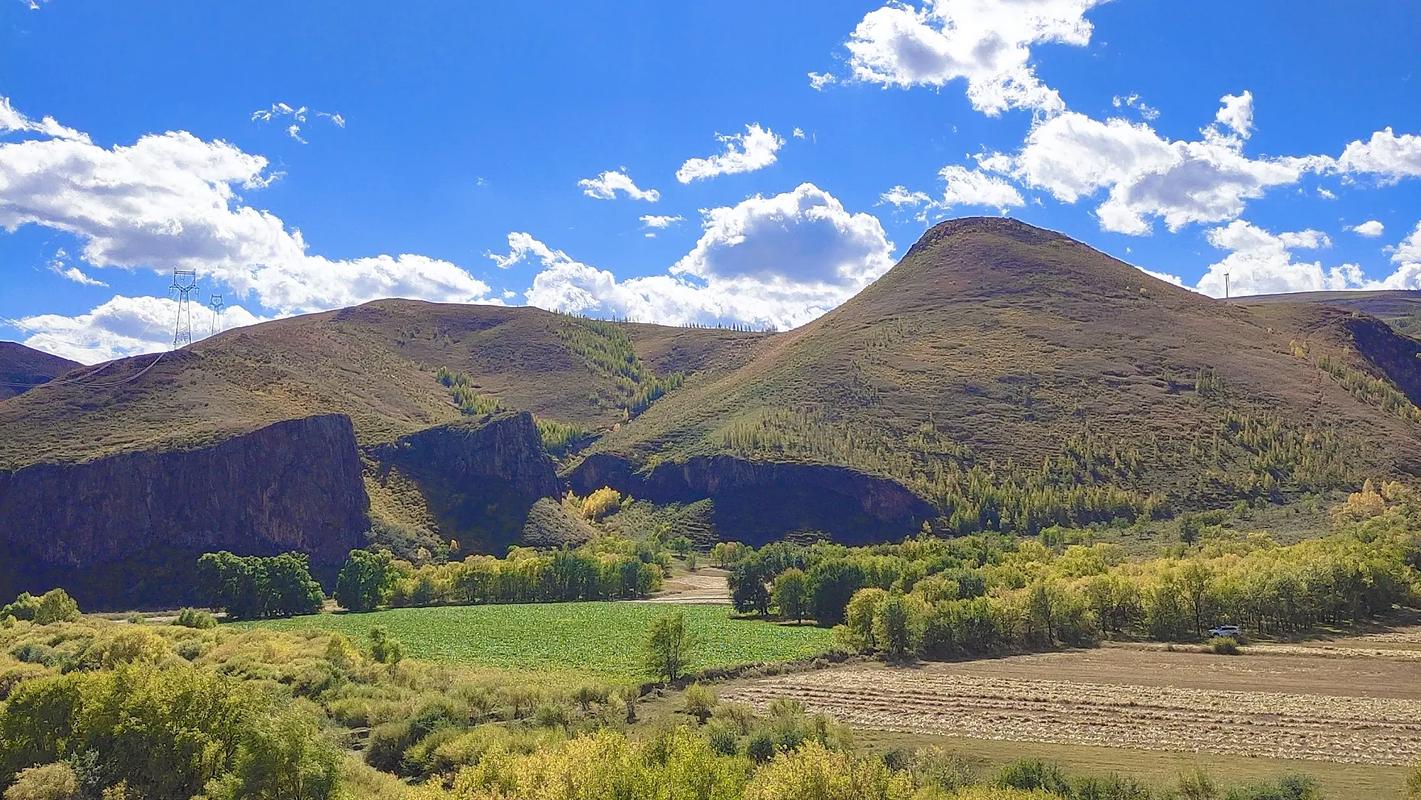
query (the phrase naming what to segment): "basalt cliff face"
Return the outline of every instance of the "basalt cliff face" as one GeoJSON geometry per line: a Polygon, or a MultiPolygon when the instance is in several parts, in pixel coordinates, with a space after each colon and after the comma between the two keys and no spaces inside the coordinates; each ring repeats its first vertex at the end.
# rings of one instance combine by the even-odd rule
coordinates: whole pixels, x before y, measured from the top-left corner
{"type": "Polygon", "coordinates": [[[415,484],[442,537],[458,542],[457,552],[500,552],[519,540],[532,508],[539,499],[557,496],[560,487],[553,460],[544,452],[533,416],[526,412],[498,414],[432,427],[397,439],[394,443],[370,448],[370,453],[377,465],[374,479],[384,484],[397,477],[415,484]]]}
{"type": "Polygon", "coordinates": [[[192,600],[194,564],[201,553],[225,549],[248,554],[272,554],[294,550],[309,553],[315,573],[329,576],[361,540],[368,506],[351,420],[343,415],[322,415],[280,422],[203,447],[184,450],[130,452],[83,463],[39,464],[0,473],[0,597],[63,585],[87,608],[121,608],[154,604],[171,605],[192,600]]]}
{"type": "Polygon", "coordinates": [[[757,545],[798,532],[823,532],[845,543],[863,543],[907,536],[936,514],[930,504],[895,481],[845,467],[818,464],[759,462],[728,456],[695,456],[682,461],[660,463],[642,472],[631,461],[609,454],[596,454],[584,460],[567,475],[572,490],[583,495],[602,486],[613,486],[635,497],[659,503],[688,503],[708,498],[714,502],[713,524],[724,536],[757,545]]]}

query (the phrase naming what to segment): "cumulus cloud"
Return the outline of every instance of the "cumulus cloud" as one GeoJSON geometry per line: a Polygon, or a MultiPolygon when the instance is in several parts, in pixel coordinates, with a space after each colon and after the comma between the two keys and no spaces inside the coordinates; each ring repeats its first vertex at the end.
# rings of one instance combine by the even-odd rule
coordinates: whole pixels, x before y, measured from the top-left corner
{"type": "Polygon", "coordinates": [[[1345,264],[1327,269],[1318,261],[1296,261],[1293,256],[1293,250],[1316,250],[1331,247],[1330,239],[1322,232],[1310,229],[1293,232],[1272,233],[1243,220],[1235,220],[1226,226],[1213,228],[1207,232],[1207,240],[1215,247],[1230,252],[1221,260],[1211,265],[1198,284],[1199,291],[1221,298],[1225,293],[1225,273],[1228,277],[1229,295],[1234,296],[1288,292],[1349,289],[1360,288],[1367,284],[1357,264],[1345,264]]]}
{"type": "Polygon", "coordinates": [[[777,153],[784,143],[783,138],[755,123],[747,124],[745,134],[719,134],[715,137],[725,146],[723,153],[704,158],[692,158],[683,163],[676,173],[677,180],[685,185],[696,180],[713,178],[720,175],[750,172],[772,165],[777,159],[777,153]]]}
{"type": "Polygon", "coordinates": [[[486,301],[489,287],[452,262],[411,254],[335,259],[309,253],[303,235],[272,213],[249,206],[238,192],[258,190],[271,182],[266,159],[221,141],[207,141],[182,131],[142,136],[133,145],[97,146],[86,138],[52,136],[0,143],[0,228],[12,232],[24,225],[36,225],[72,234],[82,242],[82,259],[93,267],[149,268],[162,273],[177,268],[196,269],[205,283],[225,284],[239,297],[254,296],[261,305],[283,314],[319,310],[394,296],[458,302],[486,301]]]}
{"type": "Polygon", "coordinates": [[[1351,175],[1375,174],[1382,182],[1393,183],[1407,177],[1421,177],[1421,136],[1413,134],[1397,135],[1388,127],[1375,133],[1367,141],[1357,140],[1348,144],[1341,155],[1331,165],[1332,169],[1351,175]]]}
{"type": "Polygon", "coordinates": [[[941,86],[959,79],[966,81],[968,101],[978,110],[993,117],[1010,108],[1029,108],[1053,114],[1065,109],[1060,95],[1037,78],[1030,62],[1032,46],[1051,42],[1083,47],[1091,41],[1092,25],[1083,15],[1102,0],[1017,0],[1005,3],[994,0],[926,0],[921,8],[896,0],[865,15],[845,43],[850,55],[849,65],[854,78],[888,87],[941,86]]]}
{"type": "Polygon", "coordinates": [[[811,88],[817,91],[821,91],[827,86],[836,82],[837,80],[836,76],[831,73],[820,73],[811,71],[807,73],[811,88]]]}
{"type": "Polygon", "coordinates": [[[1419,221],[1408,237],[1391,249],[1391,261],[1397,265],[1395,272],[1382,281],[1375,283],[1375,288],[1398,289],[1421,289],[1421,223],[1419,221]]]}
{"type": "Polygon", "coordinates": [[[253,111],[249,119],[255,122],[269,123],[274,121],[286,123],[286,132],[289,137],[302,144],[309,143],[302,135],[302,129],[306,124],[309,116],[313,114],[318,118],[325,119],[337,127],[344,129],[347,120],[339,113],[319,111],[312,111],[305,106],[294,107],[284,102],[276,102],[268,108],[253,111]]]}
{"type": "Polygon", "coordinates": [[[1381,236],[1384,232],[1384,227],[1383,223],[1377,220],[1369,220],[1348,228],[1353,232],[1361,236],[1369,238],[1375,238],[1381,236]]]}
{"type": "Polygon", "coordinates": [[[832,309],[891,267],[892,246],[877,219],[868,214],[848,212],[836,198],[812,184],[803,184],[792,191],[770,197],[754,196],[736,205],[703,211],[702,234],[694,248],[662,274],[619,280],[613,272],[583,263],[525,233],[510,233],[508,255],[490,255],[500,267],[533,260],[541,267],[524,296],[534,305],[555,310],[673,324],[731,322],[782,328],[798,326],[832,309]]]}
{"type": "Polygon", "coordinates": [[[1137,235],[1150,233],[1152,218],[1161,219],[1172,232],[1190,223],[1212,223],[1233,220],[1243,212],[1247,201],[1260,197],[1271,187],[1296,183],[1303,174],[1319,167],[1315,158],[1252,158],[1243,154],[1243,144],[1252,128],[1252,99],[1248,91],[1238,95],[1226,95],[1215,121],[1204,129],[1200,140],[1167,140],[1147,124],[1116,118],[1101,121],[1077,112],[1065,112],[1035,124],[1019,152],[1013,155],[993,154],[979,158],[984,169],[1004,173],[1031,187],[1045,190],[1061,202],[1072,203],[1106,189],[1106,197],[1095,212],[1105,230],[1137,235]]]}
{"type": "Polygon", "coordinates": [[[59,124],[52,116],[46,116],[36,122],[22,114],[14,108],[9,98],[0,96],[0,135],[11,133],[33,133],[53,138],[83,142],[91,141],[87,134],[59,124]]]}
{"type": "MultiPolygon", "coordinates": [[[[177,312],[176,301],[155,297],[130,297],[118,295],[86,313],[73,316],[42,314],[11,320],[11,324],[26,334],[25,345],[83,363],[91,364],[115,358],[171,349],[177,312]]],[[[240,306],[228,306],[222,321],[226,329],[264,321],[240,306]]],[[[195,309],[193,315],[193,336],[200,337],[210,330],[209,312],[195,309]]]]}
{"type": "Polygon", "coordinates": [[[614,199],[619,191],[633,199],[656,203],[661,198],[657,189],[640,189],[623,168],[613,171],[603,171],[598,177],[579,180],[578,185],[586,196],[598,199],[609,200],[614,199]]]}
{"type": "Polygon", "coordinates": [[[915,218],[926,223],[930,215],[941,214],[961,206],[991,207],[1004,214],[1008,208],[1024,205],[1024,200],[1018,190],[1001,177],[959,165],[950,165],[942,168],[938,176],[944,183],[943,195],[938,199],[934,199],[924,191],[912,191],[901,185],[894,186],[880,195],[880,202],[892,205],[897,209],[920,208],[915,218]]]}

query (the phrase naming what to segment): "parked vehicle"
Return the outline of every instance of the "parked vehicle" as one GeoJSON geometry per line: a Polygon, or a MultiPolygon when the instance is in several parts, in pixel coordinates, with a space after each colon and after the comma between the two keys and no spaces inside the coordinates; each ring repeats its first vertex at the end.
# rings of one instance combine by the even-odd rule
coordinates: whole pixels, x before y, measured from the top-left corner
{"type": "Polygon", "coordinates": [[[1218,625],[1208,630],[1210,636],[1219,637],[1225,637],[1237,639],[1241,637],[1241,628],[1236,625],[1218,625]]]}

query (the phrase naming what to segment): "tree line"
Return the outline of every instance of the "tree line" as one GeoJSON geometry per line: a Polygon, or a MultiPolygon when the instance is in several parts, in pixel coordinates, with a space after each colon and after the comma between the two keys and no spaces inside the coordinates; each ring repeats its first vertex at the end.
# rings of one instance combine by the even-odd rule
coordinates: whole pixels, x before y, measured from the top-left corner
{"type": "Polygon", "coordinates": [[[951,657],[1063,645],[1088,645],[1102,638],[1122,636],[1169,641],[1199,640],[1215,624],[1234,624],[1259,635],[1300,633],[1324,624],[1357,623],[1390,613],[1395,606],[1417,604],[1421,550],[1421,512],[1413,495],[1398,484],[1389,484],[1379,493],[1369,484],[1345,506],[1339,530],[1327,537],[1280,547],[1266,537],[1207,527],[1195,544],[1164,557],[1132,562],[1115,543],[1073,544],[1060,531],[1049,530],[1039,539],[1016,539],[988,533],[948,540],[925,536],[892,545],[857,548],[821,543],[805,546],[777,542],[757,550],[729,545],[732,601],[739,612],[765,615],[773,610],[786,619],[812,618],[822,625],[839,626],[841,637],[853,649],[899,656],[951,657]]]}

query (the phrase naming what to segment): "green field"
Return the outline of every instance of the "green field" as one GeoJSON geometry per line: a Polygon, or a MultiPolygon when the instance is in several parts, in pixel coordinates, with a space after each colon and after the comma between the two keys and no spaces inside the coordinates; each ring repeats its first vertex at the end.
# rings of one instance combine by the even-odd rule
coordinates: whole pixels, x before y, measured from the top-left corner
{"type": "Polygon", "coordinates": [[[820,655],[832,647],[832,632],[811,626],[793,626],[730,618],[729,609],[720,606],[649,604],[630,602],[579,602],[571,603],[485,605],[397,609],[365,613],[325,614],[249,623],[233,623],[284,630],[335,630],[362,641],[374,626],[383,626],[402,642],[407,657],[504,669],[588,672],[607,677],[636,678],[645,676],[641,665],[642,645],[648,625],[657,617],[675,610],[684,612],[699,641],[692,658],[693,669],[761,662],[789,661],[820,655]]]}

